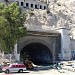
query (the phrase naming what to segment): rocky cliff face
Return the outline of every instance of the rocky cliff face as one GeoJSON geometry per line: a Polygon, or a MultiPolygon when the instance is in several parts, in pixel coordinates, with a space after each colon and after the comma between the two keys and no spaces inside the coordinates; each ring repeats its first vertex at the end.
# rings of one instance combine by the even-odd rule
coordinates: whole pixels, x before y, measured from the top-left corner
{"type": "Polygon", "coordinates": [[[74,18],[75,18],[74,14],[75,16],[75,1],[73,0],[55,0],[55,2],[53,2],[49,3],[49,8],[51,12],[57,15],[59,20],[57,21],[59,21],[61,17],[63,21],[64,18],[65,22],[66,20],[69,25],[70,25],[74,23],[75,23],[74,18]]]}
{"type": "Polygon", "coordinates": [[[45,28],[46,26],[47,29],[51,26],[55,25],[54,19],[55,21],[54,17],[55,16],[50,13],[47,13],[47,10],[36,10],[32,11],[30,14],[30,11],[27,19],[25,23],[25,25],[28,25],[33,27],[34,25],[34,27],[45,28]]]}
{"type": "Polygon", "coordinates": [[[73,0],[49,0],[48,5],[48,9],[46,10],[34,10],[30,13],[29,14],[29,15],[26,22],[25,21],[25,25],[31,25],[43,27],[48,29],[49,27],[49,29],[53,27],[57,27],[66,26],[68,27],[74,24],[75,24],[75,19],[74,21],[75,17],[74,14],[75,16],[75,1],[73,0]]]}

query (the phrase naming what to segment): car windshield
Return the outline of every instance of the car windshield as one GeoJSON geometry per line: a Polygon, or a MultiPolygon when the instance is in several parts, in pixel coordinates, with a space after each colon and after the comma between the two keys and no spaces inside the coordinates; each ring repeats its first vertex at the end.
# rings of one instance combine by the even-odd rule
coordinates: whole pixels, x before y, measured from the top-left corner
{"type": "Polygon", "coordinates": [[[12,65],[11,63],[8,67],[10,68],[12,65]]]}

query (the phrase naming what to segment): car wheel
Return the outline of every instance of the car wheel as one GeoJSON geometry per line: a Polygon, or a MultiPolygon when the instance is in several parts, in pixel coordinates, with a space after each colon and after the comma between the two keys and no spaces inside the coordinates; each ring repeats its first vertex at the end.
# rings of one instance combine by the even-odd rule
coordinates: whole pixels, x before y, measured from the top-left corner
{"type": "Polygon", "coordinates": [[[22,73],[23,71],[23,69],[20,69],[19,72],[22,73]]]}
{"type": "Polygon", "coordinates": [[[5,73],[9,73],[9,70],[6,70],[5,73]]]}

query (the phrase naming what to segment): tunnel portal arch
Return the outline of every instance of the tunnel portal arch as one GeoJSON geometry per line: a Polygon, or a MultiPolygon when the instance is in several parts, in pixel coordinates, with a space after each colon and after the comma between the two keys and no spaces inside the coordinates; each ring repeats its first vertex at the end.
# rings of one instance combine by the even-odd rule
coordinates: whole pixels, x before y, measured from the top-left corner
{"type": "Polygon", "coordinates": [[[28,44],[20,51],[20,55],[21,61],[24,61],[24,58],[26,58],[27,54],[29,57],[30,59],[31,57],[31,60],[34,64],[39,65],[45,65],[52,64],[53,63],[52,59],[53,61],[53,57],[51,52],[49,48],[45,45],[41,43],[37,42],[33,42],[33,43],[28,44]],[[25,55],[26,56],[24,56],[24,55],[25,55]]]}
{"type": "Polygon", "coordinates": [[[17,53],[21,53],[19,52],[27,45],[31,43],[41,43],[48,47],[51,51],[52,53],[52,47],[53,49],[52,43],[53,45],[53,40],[54,38],[41,37],[33,36],[27,36],[25,37],[20,40],[19,41],[17,44],[17,53]],[[50,42],[50,40],[51,40],[51,41],[50,42]]]}
{"type": "MultiPolygon", "coordinates": [[[[42,55],[44,54],[43,58],[44,59],[43,62],[44,62],[43,64],[48,62],[48,63],[55,63],[61,60],[59,59],[58,54],[60,54],[60,52],[61,50],[60,49],[61,49],[61,46],[60,46],[60,38],[55,36],[52,36],[51,37],[49,36],[48,38],[47,36],[27,36],[19,40],[19,42],[17,43],[17,52],[16,53],[18,54],[18,58],[20,62],[20,60],[23,60],[21,58],[22,53],[25,51],[25,49],[26,49],[31,46],[30,45],[33,46],[32,49],[34,49],[34,52],[36,50],[37,51],[38,49],[35,49],[33,48],[36,43],[36,45],[41,45],[39,46],[40,47],[39,50],[41,50],[43,52],[42,55]],[[42,49],[44,49],[44,50],[41,50],[41,47],[42,47],[42,49]],[[51,53],[47,55],[47,53],[51,53]],[[45,53],[45,51],[48,51],[45,53]],[[46,54],[47,56],[45,57],[46,54]],[[46,60],[46,62],[44,62],[46,60]],[[44,58],[47,58],[47,59],[44,58]],[[40,46],[41,46],[41,47],[40,46]],[[27,47],[27,48],[26,47],[27,47]]],[[[33,59],[31,60],[36,63],[33,59]]],[[[32,54],[36,54],[36,53],[32,53],[32,54]]],[[[41,54],[39,55],[40,56],[42,57],[41,54]]],[[[36,46],[36,48],[39,48],[36,46]]],[[[38,60],[40,60],[39,58],[38,60]]],[[[41,62],[42,63],[42,61],[41,62]]],[[[30,49],[29,49],[30,50],[30,49]]],[[[32,51],[32,50],[31,50],[32,51]]],[[[31,53],[31,52],[30,52],[31,53]]],[[[41,53],[41,52],[40,52],[41,53]]],[[[32,56],[31,56],[32,57],[32,56]]],[[[36,58],[37,59],[37,58],[36,58]]],[[[40,61],[39,62],[40,62],[40,61]]]]}

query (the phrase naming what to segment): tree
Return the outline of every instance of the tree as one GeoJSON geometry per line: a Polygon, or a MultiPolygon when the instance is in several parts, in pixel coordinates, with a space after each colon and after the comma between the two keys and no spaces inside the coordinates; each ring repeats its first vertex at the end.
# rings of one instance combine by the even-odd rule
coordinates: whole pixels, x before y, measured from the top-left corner
{"type": "Polygon", "coordinates": [[[26,34],[26,29],[23,24],[24,24],[24,23],[26,19],[27,14],[22,12],[21,11],[18,5],[16,4],[18,3],[14,3],[6,5],[2,3],[0,3],[0,41],[1,49],[5,51],[6,52],[12,52],[14,47],[14,44],[17,43],[17,42],[20,38],[25,36],[26,34]]]}

